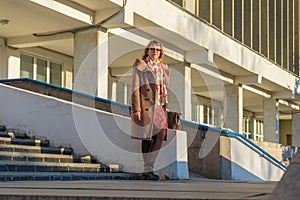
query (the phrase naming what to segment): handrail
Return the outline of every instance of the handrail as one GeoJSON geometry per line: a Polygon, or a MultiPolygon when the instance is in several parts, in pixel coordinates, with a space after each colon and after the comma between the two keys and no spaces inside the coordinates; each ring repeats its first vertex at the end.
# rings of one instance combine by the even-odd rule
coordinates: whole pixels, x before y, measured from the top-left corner
{"type": "Polygon", "coordinates": [[[59,86],[47,83],[41,81],[35,80],[28,78],[20,78],[18,79],[8,79],[0,80],[0,83],[16,82],[27,81],[35,83],[46,86],[45,94],[46,92],[47,94],[47,87],[48,87],[64,91],[75,94],[92,99],[93,99],[107,103],[115,105],[129,109],[131,108],[130,106],[123,104],[119,102],[117,102],[102,98],[91,95],[73,90],[61,87],[62,86],[59,86]]]}
{"type": "MultiPolygon", "coordinates": [[[[220,133],[220,135],[225,136],[236,139],[243,143],[257,152],[280,168],[285,171],[286,170],[286,166],[284,165],[275,158],[253,142],[241,134],[238,133],[230,130],[225,130],[215,127],[201,124],[196,122],[184,120],[181,120],[181,123],[197,127],[198,129],[205,130],[209,130],[214,131],[220,133]]],[[[36,80],[35,80],[28,78],[21,78],[17,79],[10,79],[0,80],[0,83],[17,82],[23,81],[27,81],[35,83],[46,86],[46,91],[48,86],[57,89],[75,94],[81,95],[88,98],[93,99],[107,103],[120,106],[121,107],[123,107],[127,109],[131,109],[131,106],[118,102],[117,102],[102,98],[93,96],[91,95],[65,88],[55,85],[36,80]]]]}
{"type": "Polygon", "coordinates": [[[205,125],[190,121],[182,120],[182,123],[187,124],[194,126],[196,126],[198,129],[209,130],[220,133],[220,135],[225,136],[232,138],[234,138],[238,140],[254,150],[261,155],[272,162],[273,163],[280,168],[285,171],[286,170],[286,166],[280,162],[275,158],[271,155],[256,144],[247,138],[243,135],[239,133],[229,130],[225,130],[218,128],[206,125],[205,125]]]}

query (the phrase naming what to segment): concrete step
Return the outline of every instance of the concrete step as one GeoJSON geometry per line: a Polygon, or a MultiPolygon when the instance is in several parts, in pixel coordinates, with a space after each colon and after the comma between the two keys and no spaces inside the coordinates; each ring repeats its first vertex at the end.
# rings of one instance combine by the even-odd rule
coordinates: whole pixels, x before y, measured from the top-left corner
{"type": "Polygon", "coordinates": [[[119,165],[117,164],[112,164],[108,166],[103,165],[99,164],[79,163],[64,163],[42,162],[36,162],[14,161],[5,161],[1,160],[0,163],[0,172],[94,172],[98,173],[101,172],[108,172],[110,173],[115,172],[119,172],[119,165]]]}
{"type": "Polygon", "coordinates": [[[54,154],[38,153],[18,152],[14,152],[0,151],[0,160],[15,161],[35,162],[49,162],[68,163],[96,163],[96,159],[91,156],[76,156],[72,155],[54,154]]]}
{"type": "Polygon", "coordinates": [[[125,174],[119,175],[112,175],[118,173],[120,168],[118,164],[105,165],[101,164],[92,156],[85,156],[73,155],[73,148],[51,147],[48,139],[35,139],[35,137],[30,137],[24,132],[17,131],[12,129],[8,130],[3,125],[0,132],[0,181],[19,180],[102,180],[106,179],[111,180],[120,178],[126,180],[129,178],[125,174]]]}
{"type": "Polygon", "coordinates": [[[35,162],[50,162],[67,163],[74,162],[74,156],[70,155],[52,154],[36,153],[16,152],[6,152],[0,151],[0,160],[16,161],[35,162]]]}
{"type": "Polygon", "coordinates": [[[49,140],[43,139],[42,140],[38,139],[37,140],[35,139],[26,139],[12,138],[0,137],[0,144],[16,144],[20,145],[35,146],[45,147],[49,147],[49,140]]]}
{"type": "Polygon", "coordinates": [[[7,130],[3,131],[0,131],[0,137],[12,138],[25,139],[29,139],[30,137],[24,132],[18,132],[14,130],[7,130]]]}
{"type": "Polygon", "coordinates": [[[73,149],[69,147],[64,148],[62,147],[46,147],[34,146],[22,145],[4,144],[0,144],[0,151],[13,152],[18,152],[37,153],[42,153],[55,154],[72,155],[73,153],[73,149]]]}
{"type": "Polygon", "coordinates": [[[140,180],[140,176],[139,174],[131,173],[91,173],[71,172],[67,173],[57,172],[21,172],[17,173],[13,172],[0,172],[0,181],[68,181],[89,180],[140,180]]]}
{"type": "Polygon", "coordinates": [[[0,126],[0,131],[6,131],[7,130],[6,127],[7,126],[1,125],[0,126]]]}

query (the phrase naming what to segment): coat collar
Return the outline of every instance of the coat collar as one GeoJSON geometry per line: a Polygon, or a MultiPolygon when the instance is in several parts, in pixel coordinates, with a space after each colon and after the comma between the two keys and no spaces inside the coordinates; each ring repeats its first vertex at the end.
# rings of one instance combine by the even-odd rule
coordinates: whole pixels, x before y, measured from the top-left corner
{"type": "MultiPolygon", "coordinates": [[[[135,67],[140,71],[151,71],[150,67],[148,66],[146,62],[142,59],[139,59],[137,58],[134,63],[133,66],[134,67],[135,67]]],[[[163,67],[165,71],[169,71],[167,65],[164,64],[160,65],[163,67]]]]}

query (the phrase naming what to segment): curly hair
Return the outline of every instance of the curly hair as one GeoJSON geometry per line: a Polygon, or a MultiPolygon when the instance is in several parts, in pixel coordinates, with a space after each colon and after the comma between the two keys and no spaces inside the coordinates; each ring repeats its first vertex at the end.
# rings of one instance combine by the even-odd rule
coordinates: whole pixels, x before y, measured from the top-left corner
{"type": "Polygon", "coordinates": [[[162,43],[155,39],[153,39],[146,45],[146,49],[145,47],[144,52],[142,58],[144,61],[148,56],[148,52],[151,45],[154,44],[160,46],[161,51],[159,57],[160,64],[161,62],[162,64],[164,53],[163,47],[162,43]]]}

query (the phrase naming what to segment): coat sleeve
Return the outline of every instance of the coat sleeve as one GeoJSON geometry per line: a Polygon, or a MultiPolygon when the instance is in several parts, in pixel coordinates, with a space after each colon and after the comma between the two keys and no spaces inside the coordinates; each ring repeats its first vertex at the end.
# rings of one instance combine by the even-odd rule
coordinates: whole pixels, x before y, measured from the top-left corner
{"type": "Polygon", "coordinates": [[[141,111],[140,98],[140,77],[136,68],[136,66],[135,65],[132,69],[132,86],[131,95],[132,109],[132,113],[139,112],[141,111]]]}

